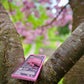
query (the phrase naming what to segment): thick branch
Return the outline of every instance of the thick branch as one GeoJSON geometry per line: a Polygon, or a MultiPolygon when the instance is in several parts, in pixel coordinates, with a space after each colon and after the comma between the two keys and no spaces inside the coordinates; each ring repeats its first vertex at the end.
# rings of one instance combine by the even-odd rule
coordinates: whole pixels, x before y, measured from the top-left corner
{"type": "Polygon", "coordinates": [[[73,26],[72,31],[74,31],[80,23],[84,22],[84,0],[70,0],[70,4],[73,11],[73,26]]]}
{"type": "Polygon", "coordinates": [[[5,10],[1,3],[0,4],[0,84],[11,84],[9,83],[14,84],[19,83],[21,84],[20,81],[15,79],[11,78],[11,75],[18,66],[24,61],[24,57],[23,57],[24,55],[21,43],[20,44],[20,39],[19,35],[18,35],[16,30],[14,26],[9,18],[8,14],[5,10]]]}
{"type": "MultiPolygon", "coordinates": [[[[66,84],[74,84],[72,83],[77,84],[83,84],[84,82],[84,66],[83,68],[84,64],[84,54],[81,58],[72,68],[64,77],[63,83],[66,84]],[[75,82],[75,80],[76,80],[76,81],[75,82]]],[[[78,25],[82,22],[84,22],[84,0],[70,0],[70,3],[73,10],[73,25],[72,30],[74,31],[78,25]]]]}
{"type": "Polygon", "coordinates": [[[43,67],[40,77],[40,78],[36,84],[43,84],[41,83],[46,84],[56,84],[69,70],[80,58],[83,54],[84,52],[84,23],[83,23],[78,27],[77,28],[65,42],[60,46],[48,61],[43,67]]]}
{"type": "MultiPolygon", "coordinates": [[[[43,67],[41,71],[41,73],[38,79],[34,84],[57,84],[60,80],[69,70],[80,58],[84,53],[84,23],[80,24],[77,28],[68,38],[56,51],[52,56],[46,63],[43,67]]],[[[26,81],[25,80],[23,84],[32,84],[30,81],[30,83],[26,81]]]]}

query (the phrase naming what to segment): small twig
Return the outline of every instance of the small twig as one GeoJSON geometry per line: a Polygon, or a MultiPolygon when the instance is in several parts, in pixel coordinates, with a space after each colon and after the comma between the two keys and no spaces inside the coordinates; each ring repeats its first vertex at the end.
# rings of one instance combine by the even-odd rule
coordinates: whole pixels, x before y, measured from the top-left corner
{"type": "Polygon", "coordinates": [[[69,3],[67,3],[60,11],[54,19],[48,24],[42,26],[40,27],[45,27],[52,24],[59,16],[69,3]]]}

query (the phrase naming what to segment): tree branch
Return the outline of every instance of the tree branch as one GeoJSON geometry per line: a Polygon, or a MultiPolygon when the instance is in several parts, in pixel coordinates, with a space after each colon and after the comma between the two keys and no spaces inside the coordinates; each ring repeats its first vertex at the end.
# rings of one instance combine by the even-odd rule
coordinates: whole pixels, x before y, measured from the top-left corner
{"type": "Polygon", "coordinates": [[[8,15],[8,14],[2,5],[0,1],[0,84],[11,84],[9,83],[14,84],[19,83],[21,84],[20,80],[18,80],[11,78],[11,75],[15,70],[24,60],[24,54],[22,46],[20,42],[20,38],[15,28],[8,15]]]}
{"type": "Polygon", "coordinates": [[[45,27],[52,24],[55,20],[56,22],[56,20],[59,16],[69,3],[68,3],[63,7],[62,7],[60,11],[54,19],[48,24],[41,26],[41,28],[45,27]]]}
{"type": "Polygon", "coordinates": [[[79,25],[76,30],[72,33],[70,37],[68,37],[66,41],[61,45],[51,57],[44,66],[43,65],[42,71],[38,80],[36,83],[37,84],[57,84],[60,80],[69,70],[80,58],[84,53],[84,37],[83,39],[84,35],[84,23],[83,23],[79,25]]]}

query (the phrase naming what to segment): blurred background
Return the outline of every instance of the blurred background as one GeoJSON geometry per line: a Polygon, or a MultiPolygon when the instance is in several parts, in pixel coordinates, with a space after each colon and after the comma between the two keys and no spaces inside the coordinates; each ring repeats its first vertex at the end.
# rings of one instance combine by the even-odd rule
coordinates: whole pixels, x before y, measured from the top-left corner
{"type": "MultiPolygon", "coordinates": [[[[69,0],[2,0],[2,2],[4,6],[8,12],[9,16],[15,26],[15,27],[21,38],[21,41],[23,46],[25,58],[26,58],[31,54],[43,54],[47,56],[46,61],[51,55],[52,57],[53,52],[65,41],[70,34],[72,30],[72,15],[73,13],[71,9],[69,3],[68,5],[69,0]]],[[[63,78],[59,83],[59,84],[63,84],[62,83],[63,78]]]]}

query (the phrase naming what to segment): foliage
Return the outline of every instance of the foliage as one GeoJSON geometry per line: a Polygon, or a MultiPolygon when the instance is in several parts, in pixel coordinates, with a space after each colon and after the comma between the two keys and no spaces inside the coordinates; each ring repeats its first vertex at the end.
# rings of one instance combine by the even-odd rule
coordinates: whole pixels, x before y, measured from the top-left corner
{"type": "Polygon", "coordinates": [[[68,27],[69,24],[67,24],[63,27],[60,27],[60,25],[57,29],[57,30],[59,33],[59,35],[64,35],[70,33],[70,31],[68,27]]]}
{"type": "MultiPolygon", "coordinates": [[[[32,44],[34,42],[38,42],[36,41],[41,40],[42,43],[46,45],[50,44],[49,39],[53,36],[49,31],[53,30],[52,34],[53,33],[55,34],[54,36],[58,35],[60,32],[60,27],[64,27],[66,28],[66,24],[68,24],[67,27],[68,27],[67,30],[72,30],[71,29],[72,19],[72,10],[71,10],[69,5],[66,6],[63,10],[60,15],[59,13],[63,7],[64,6],[59,6],[60,2],[60,0],[56,0],[55,3],[57,4],[53,5],[54,3],[53,1],[49,0],[21,0],[23,1],[19,0],[18,1],[16,0],[8,0],[2,1],[3,3],[3,4],[9,13],[9,14],[11,18],[11,19],[15,25],[16,28],[18,32],[21,36],[23,38],[23,42],[28,44],[32,44]],[[58,16],[58,17],[52,24],[51,22],[56,16],[57,14],[58,16]],[[57,12],[55,12],[53,14],[53,10],[57,12]],[[57,31],[57,27],[59,28],[57,31]],[[46,25],[47,23],[47,27],[46,25]],[[54,30],[53,29],[54,27],[54,30]]],[[[63,31],[66,31],[66,29],[62,28],[63,29],[64,29],[63,31]]]]}

